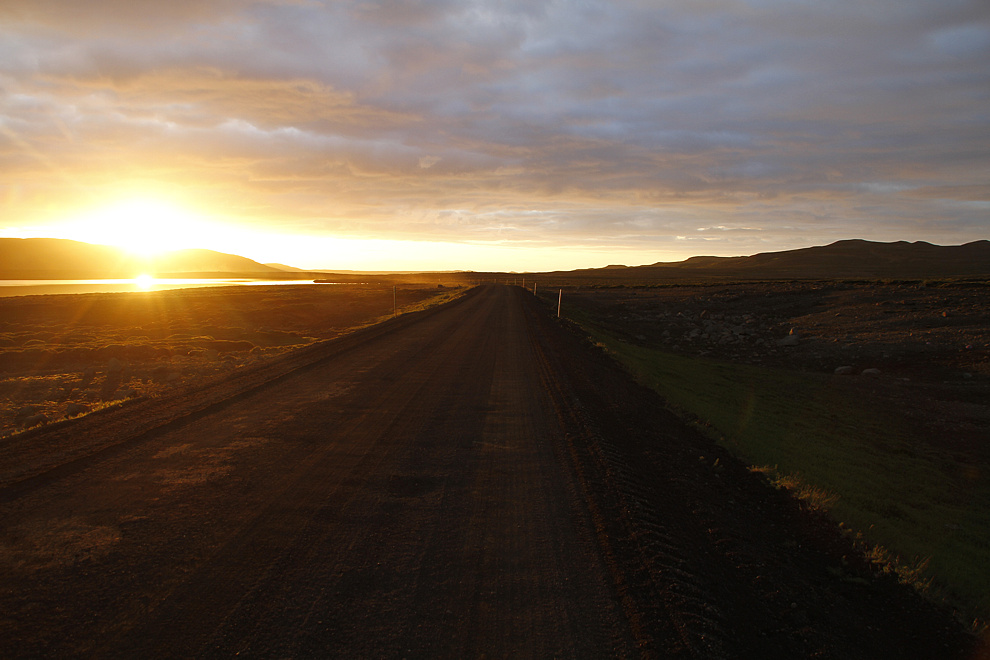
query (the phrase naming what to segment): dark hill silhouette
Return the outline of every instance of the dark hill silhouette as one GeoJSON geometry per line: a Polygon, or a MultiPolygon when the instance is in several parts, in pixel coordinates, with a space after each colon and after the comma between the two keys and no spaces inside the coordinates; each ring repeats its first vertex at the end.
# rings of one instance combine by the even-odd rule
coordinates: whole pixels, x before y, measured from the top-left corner
{"type": "Polygon", "coordinates": [[[680,262],[664,262],[621,269],[613,266],[569,272],[575,276],[617,280],[630,279],[642,280],[657,279],[717,279],[734,278],[757,279],[875,279],[892,278],[907,279],[953,277],[990,276],[990,241],[982,240],[956,246],[940,246],[921,241],[911,243],[903,241],[886,243],[856,239],[839,241],[830,245],[736,257],[696,256],[680,262]]]}
{"type": "Polygon", "coordinates": [[[264,265],[274,269],[283,271],[288,272],[305,273],[309,272],[309,271],[295,267],[284,264],[278,263],[266,263],[262,265],[264,265]]]}
{"type": "Polygon", "coordinates": [[[151,260],[152,269],[157,273],[223,272],[252,273],[278,273],[283,271],[254,261],[245,257],[203,249],[186,249],[167,253],[151,260]]]}
{"type": "Polygon", "coordinates": [[[42,238],[19,239],[15,238],[0,238],[0,276],[10,279],[73,279],[94,277],[99,272],[107,273],[102,277],[131,277],[135,275],[131,267],[133,260],[121,250],[109,246],[89,244],[70,240],[42,238]],[[60,273],[73,273],[64,278],[60,273]],[[49,278],[43,273],[54,273],[49,278]]]}
{"type": "MultiPolygon", "coordinates": [[[[982,240],[956,246],[941,246],[919,241],[884,243],[856,239],[839,241],[829,245],[735,257],[696,256],[680,262],[660,262],[648,265],[628,267],[619,265],[554,273],[555,277],[620,282],[626,281],[748,279],[897,279],[990,276],[990,241],[982,240]]],[[[34,238],[30,239],[0,238],[0,279],[81,279],[130,278],[144,272],[161,276],[208,276],[231,275],[280,278],[300,271],[278,264],[262,264],[240,256],[207,250],[180,250],[149,260],[141,260],[118,248],[62,239],[34,238]]],[[[334,271],[338,273],[370,274],[358,271],[334,271]]]]}
{"type": "Polygon", "coordinates": [[[138,258],[118,248],[63,239],[39,238],[0,238],[0,279],[106,279],[131,278],[142,273],[160,275],[208,275],[231,274],[264,276],[284,272],[240,256],[202,249],[179,250],[148,259],[138,258]]]}

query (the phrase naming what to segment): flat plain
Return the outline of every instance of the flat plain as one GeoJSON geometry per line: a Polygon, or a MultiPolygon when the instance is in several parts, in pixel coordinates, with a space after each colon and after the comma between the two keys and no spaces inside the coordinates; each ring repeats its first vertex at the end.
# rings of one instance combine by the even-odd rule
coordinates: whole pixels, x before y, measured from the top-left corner
{"type": "Polygon", "coordinates": [[[158,396],[183,386],[223,376],[320,340],[336,337],[351,329],[391,316],[398,308],[409,308],[449,292],[434,285],[384,284],[353,284],[333,285],[287,285],[252,287],[237,286],[150,292],[23,296],[0,298],[0,435],[18,431],[28,423],[57,422],[67,417],[131,399],[158,396]]]}
{"type": "Polygon", "coordinates": [[[442,306],[409,313],[321,342],[309,342],[250,364],[226,367],[129,403],[9,435],[0,454],[0,641],[4,656],[159,656],[594,657],[970,657],[978,644],[954,616],[869,562],[849,536],[670,411],[669,402],[637,383],[612,359],[520,287],[483,285],[442,306]]]}

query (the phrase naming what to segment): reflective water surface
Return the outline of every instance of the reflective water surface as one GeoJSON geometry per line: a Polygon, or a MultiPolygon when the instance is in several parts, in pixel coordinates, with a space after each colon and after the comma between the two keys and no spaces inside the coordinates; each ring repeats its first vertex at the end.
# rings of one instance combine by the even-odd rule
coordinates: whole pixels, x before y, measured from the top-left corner
{"type": "Polygon", "coordinates": [[[276,280],[241,278],[223,279],[160,279],[143,276],[131,279],[84,280],[0,280],[0,297],[11,296],[49,294],[68,294],[110,292],[134,292],[186,288],[249,285],[247,286],[272,285],[294,285],[313,284],[313,279],[299,280],[276,280]]]}

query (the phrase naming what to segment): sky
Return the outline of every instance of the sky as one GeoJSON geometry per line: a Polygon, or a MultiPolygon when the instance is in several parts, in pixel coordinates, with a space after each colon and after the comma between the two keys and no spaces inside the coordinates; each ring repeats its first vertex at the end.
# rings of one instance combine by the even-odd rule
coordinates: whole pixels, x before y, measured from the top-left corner
{"type": "Polygon", "coordinates": [[[848,238],[957,244],[990,238],[990,4],[983,0],[340,0],[0,0],[0,237],[51,236],[125,245],[140,251],[197,246],[312,269],[533,271],[677,261],[695,255],[732,256],[821,245],[848,238]]]}

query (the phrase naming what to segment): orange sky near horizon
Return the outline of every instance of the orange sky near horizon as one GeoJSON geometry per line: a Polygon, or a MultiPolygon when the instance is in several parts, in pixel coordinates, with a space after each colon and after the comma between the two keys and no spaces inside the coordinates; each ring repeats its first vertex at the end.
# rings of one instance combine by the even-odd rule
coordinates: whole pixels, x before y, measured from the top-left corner
{"type": "Polygon", "coordinates": [[[223,219],[219,214],[201,214],[170,204],[147,198],[108,206],[75,216],[66,213],[67,220],[9,232],[11,238],[62,238],[96,244],[118,246],[138,256],[150,256],[179,249],[202,248],[248,257],[260,263],[278,263],[308,270],[455,270],[532,272],[605,266],[616,262],[638,264],[653,263],[658,260],[676,261],[685,258],[676,253],[671,258],[663,259],[664,251],[638,250],[617,246],[595,248],[584,245],[560,246],[548,254],[546,250],[491,241],[474,243],[464,242],[374,238],[342,238],[316,233],[310,235],[281,233],[263,223],[252,225],[238,224],[236,218],[223,219]]]}
{"type": "Polygon", "coordinates": [[[48,0],[0,2],[0,236],[69,238],[145,252],[190,247],[205,248],[308,269],[538,271],[676,261],[697,255],[733,256],[819,245],[849,238],[958,244],[990,237],[990,8],[980,0],[814,4],[777,0],[700,3],[654,2],[523,2],[211,0],[173,3],[48,0]]]}

